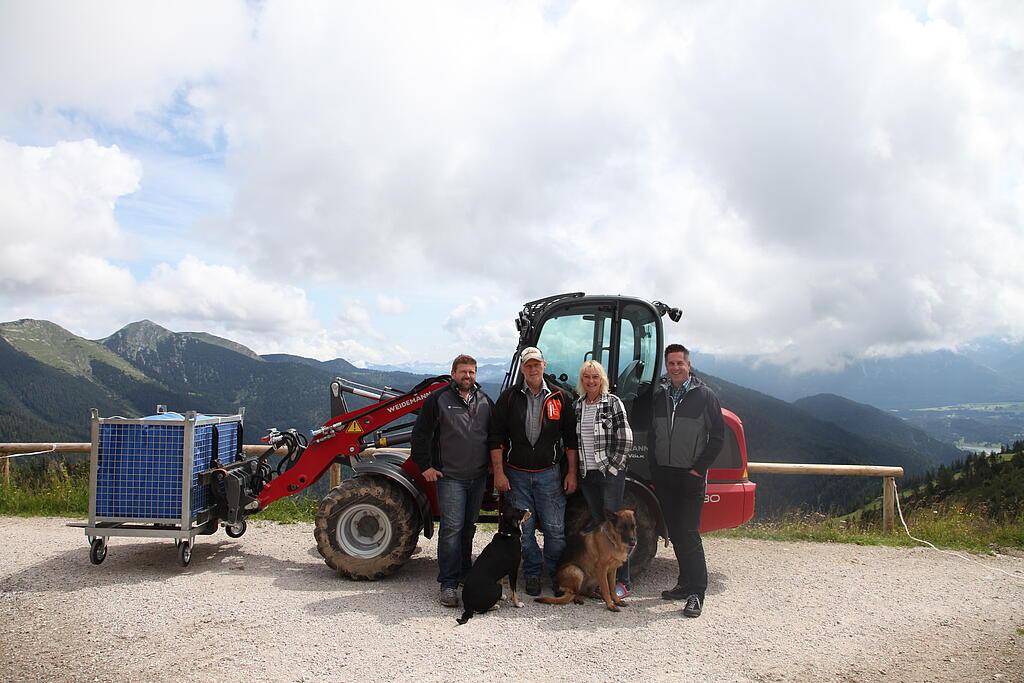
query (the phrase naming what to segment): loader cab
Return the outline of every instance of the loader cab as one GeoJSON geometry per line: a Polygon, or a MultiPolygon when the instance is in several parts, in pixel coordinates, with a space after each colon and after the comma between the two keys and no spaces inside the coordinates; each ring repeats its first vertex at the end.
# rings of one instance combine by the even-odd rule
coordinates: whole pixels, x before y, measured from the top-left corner
{"type": "Polygon", "coordinates": [[[543,350],[548,364],[546,372],[575,393],[579,370],[584,361],[597,360],[609,375],[610,390],[623,400],[631,420],[635,410],[648,406],[655,378],[659,376],[661,360],[659,352],[662,330],[659,317],[649,303],[632,300],[597,300],[571,302],[551,308],[538,322],[539,333],[534,344],[543,350]]]}
{"type": "MultiPolygon", "coordinates": [[[[580,365],[587,360],[599,361],[607,372],[611,391],[624,402],[631,425],[645,425],[649,419],[655,383],[661,374],[663,339],[662,315],[666,313],[678,320],[678,309],[629,297],[609,296],[586,296],[578,292],[527,304],[517,323],[520,329],[520,348],[538,346],[547,360],[546,381],[560,387],[575,398],[580,365]]],[[[637,438],[629,460],[646,470],[645,440],[637,438]]],[[[506,385],[521,385],[517,355],[506,378],[506,385]]]]}

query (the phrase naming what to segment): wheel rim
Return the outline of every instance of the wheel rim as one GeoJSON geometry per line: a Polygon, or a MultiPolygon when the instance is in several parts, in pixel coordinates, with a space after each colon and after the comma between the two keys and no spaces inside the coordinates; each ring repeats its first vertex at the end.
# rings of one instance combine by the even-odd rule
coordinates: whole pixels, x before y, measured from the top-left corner
{"type": "Polygon", "coordinates": [[[339,547],[349,555],[366,558],[375,557],[388,547],[392,538],[392,522],[380,508],[367,504],[358,504],[348,508],[340,515],[336,528],[336,537],[339,547]]]}

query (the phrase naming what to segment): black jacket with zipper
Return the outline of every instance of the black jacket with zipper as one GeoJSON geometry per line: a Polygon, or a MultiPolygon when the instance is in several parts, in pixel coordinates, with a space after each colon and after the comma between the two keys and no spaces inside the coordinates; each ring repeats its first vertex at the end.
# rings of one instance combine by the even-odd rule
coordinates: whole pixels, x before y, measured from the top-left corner
{"type": "Polygon", "coordinates": [[[672,405],[670,380],[666,377],[662,378],[654,394],[652,405],[652,419],[648,431],[648,457],[652,467],[667,467],[687,470],[692,469],[704,476],[721,450],[724,442],[724,422],[720,402],[711,389],[695,376],[691,375],[691,384],[678,404],[672,405]]]}
{"type": "Polygon", "coordinates": [[[491,400],[477,384],[474,388],[476,398],[468,405],[460,395],[457,385],[453,382],[446,388],[437,391],[427,398],[420,410],[413,431],[411,441],[411,457],[422,471],[431,467],[454,479],[465,480],[473,479],[486,473],[489,468],[488,433],[494,405],[491,400]]]}
{"type": "Polygon", "coordinates": [[[516,469],[531,471],[540,471],[561,463],[566,448],[577,449],[576,420],[572,400],[561,390],[556,388],[545,398],[541,412],[542,426],[536,443],[531,445],[526,435],[527,391],[525,387],[511,387],[502,393],[495,404],[488,445],[492,449],[507,447],[504,457],[506,464],[516,469]]]}

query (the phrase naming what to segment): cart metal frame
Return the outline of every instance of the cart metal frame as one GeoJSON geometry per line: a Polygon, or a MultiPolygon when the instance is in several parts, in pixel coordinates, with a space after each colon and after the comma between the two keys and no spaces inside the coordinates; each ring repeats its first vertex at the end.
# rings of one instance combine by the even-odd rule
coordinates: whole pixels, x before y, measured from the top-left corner
{"type": "MultiPolygon", "coordinates": [[[[192,514],[192,481],[195,462],[195,432],[197,427],[237,422],[240,429],[244,421],[244,408],[236,415],[205,415],[200,419],[195,411],[185,412],[181,421],[158,418],[145,418],[129,419],[120,417],[100,418],[97,409],[91,410],[91,439],[89,493],[89,515],[87,524],[74,524],[69,526],[83,527],[91,547],[90,558],[95,565],[105,560],[108,538],[113,536],[163,538],[173,539],[179,551],[179,560],[184,567],[189,564],[195,535],[208,535],[216,532],[219,520],[213,516],[213,505],[192,514]],[[106,423],[124,425],[183,426],[181,507],[179,518],[162,518],[102,516],[97,513],[97,494],[100,453],[100,426],[106,423]]],[[[244,521],[236,528],[227,528],[228,535],[236,538],[244,533],[244,521]]],[[[158,406],[158,414],[166,413],[166,406],[158,406]]]]}

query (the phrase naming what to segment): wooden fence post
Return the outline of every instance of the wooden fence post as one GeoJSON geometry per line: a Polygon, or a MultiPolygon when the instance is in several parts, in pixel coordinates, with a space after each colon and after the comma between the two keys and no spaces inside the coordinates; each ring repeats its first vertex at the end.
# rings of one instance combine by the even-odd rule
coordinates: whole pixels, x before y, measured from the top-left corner
{"type": "Polygon", "coordinates": [[[341,484],[342,478],[342,474],[341,465],[338,463],[333,463],[330,469],[330,485],[331,489],[335,488],[341,484]]]}
{"type": "Polygon", "coordinates": [[[0,451],[0,476],[4,485],[6,486],[10,484],[10,461],[9,454],[6,452],[0,451]]]}
{"type": "Polygon", "coordinates": [[[883,533],[890,533],[894,530],[895,510],[895,497],[896,493],[894,477],[883,477],[883,511],[882,521],[883,533]]]}

